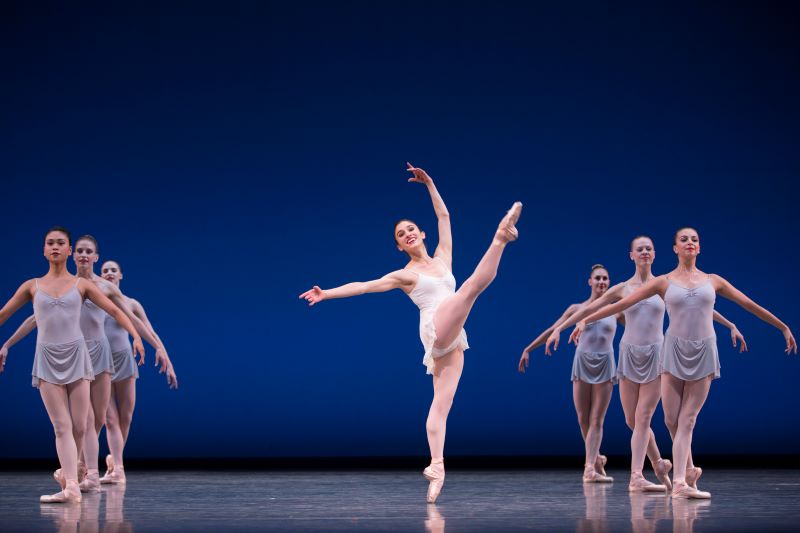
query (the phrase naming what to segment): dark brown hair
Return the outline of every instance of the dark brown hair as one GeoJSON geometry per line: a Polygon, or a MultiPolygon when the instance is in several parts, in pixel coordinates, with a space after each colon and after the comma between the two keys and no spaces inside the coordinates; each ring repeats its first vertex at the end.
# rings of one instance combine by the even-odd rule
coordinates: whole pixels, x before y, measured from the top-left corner
{"type": "Polygon", "coordinates": [[[699,233],[694,227],[688,226],[681,226],[675,233],[673,237],[673,245],[677,245],[677,239],[678,235],[682,230],[686,229],[690,229],[694,231],[698,234],[698,240],[699,238],[699,233]]]}
{"type": "Polygon", "coordinates": [[[109,259],[104,261],[103,262],[101,265],[101,273],[102,271],[102,265],[103,265],[108,262],[113,262],[116,264],[117,264],[119,272],[120,272],[121,274],[122,270],[120,263],[113,259],[109,259]]]}
{"type": "Polygon", "coordinates": [[[47,230],[44,236],[45,240],[50,233],[55,232],[60,232],[66,235],[67,239],[68,245],[72,244],[70,232],[62,226],[54,226],[47,230]]]}
{"type": "Polygon", "coordinates": [[[77,240],[76,238],[76,243],[82,240],[88,240],[94,244],[95,249],[95,253],[99,253],[99,247],[96,238],[91,235],[87,234],[80,236],[77,240]]]}

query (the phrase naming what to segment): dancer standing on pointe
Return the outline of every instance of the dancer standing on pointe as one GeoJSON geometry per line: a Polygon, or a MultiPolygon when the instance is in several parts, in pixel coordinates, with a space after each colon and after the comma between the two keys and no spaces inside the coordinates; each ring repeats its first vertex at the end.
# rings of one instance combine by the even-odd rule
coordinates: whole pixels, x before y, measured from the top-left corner
{"type": "MultiPolygon", "coordinates": [[[[665,305],[660,296],[654,295],[624,311],[625,321],[625,331],[619,345],[617,373],[621,401],[627,425],[633,432],[631,440],[631,476],[629,487],[630,492],[650,492],[671,490],[671,483],[668,474],[672,467],[671,461],[661,458],[650,423],[661,396],[661,381],[659,373],[660,354],[663,343],[663,328],[665,305]],[[653,469],[662,485],[653,484],[646,480],[642,473],[645,455],[650,459],[653,469]]],[[[652,240],[646,236],[638,236],[632,240],[629,256],[636,268],[634,275],[627,281],[613,286],[599,298],[574,314],[567,320],[556,326],[546,342],[545,353],[550,356],[550,345],[557,349],[561,332],[603,306],[616,302],[654,278],[652,268],[655,252],[652,240]]],[[[730,328],[734,347],[740,339],[742,351],[746,350],[745,342],[735,325],[714,310],[714,320],[730,328]]],[[[690,472],[695,472],[690,454],[689,458],[690,472]]],[[[687,473],[687,481],[693,486],[694,479],[687,473]]]]}
{"type": "MultiPolygon", "coordinates": [[[[613,478],[607,475],[604,468],[607,458],[599,453],[602,441],[604,420],[616,380],[616,373],[613,349],[613,340],[616,330],[617,318],[610,316],[605,319],[589,325],[590,334],[576,347],[572,369],[573,399],[585,447],[584,483],[613,483],[613,478]]],[[[531,351],[542,345],[554,329],[584,307],[599,299],[609,288],[609,273],[602,264],[594,264],[591,269],[588,283],[591,289],[590,298],[582,303],[570,305],[556,322],[536,338],[524,349],[518,365],[518,370],[523,374],[529,363],[529,355],[531,351]]],[[[620,322],[625,320],[620,316],[620,322]]]]}
{"type": "Polygon", "coordinates": [[[33,386],[38,387],[55,431],[57,453],[65,481],[62,491],[53,495],[40,497],[43,503],[80,502],[81,492],[78,483],[78,443],[84,440],[90,408],[90,383],[94,378],[92,363],[80,326],[80,316],[83,300],[89,299],[123,325],[134,338],[134,348],[143,358],[144,352],[141,340],[132,323],[96,286],[72,275],[66,270],[66,261],[72,250],[69,232],[60,226],[46,232],[44,253],[49,262],[49,272],[41,278],[25,281],[0,311],[0,326],[27,301],[32,301],[38,326],[37,343],[32,373],[33,386]]]}
{"type": "MultiPolygon", "coordinates": [[[[109,340],[115,368],[111,381],[111,393],[106,419],[106,435],[110,453],[106,458],[107,473],[99,480],[103,484],[125,484],[126,480],[123,461],[124,449],[129,433],[136,401],[136,380],[139,374],[127,331],[121,327],[112,317],[105,316],[105,332],[109,340]]],[[[118,288],[123,277],[120,266],[117,262],[108,260],[102,264],[101,274],[104,279],[118,288]]],[[[127,302],[135,315],[152,331],[155,338],[163,348],[163,343],[153,328],[141,303],[131,297],[126,297],[127,302]]],[[[178,383],[172,363],[165,350],[159,373],[166,373],[167,383],[172,389],[177,389],[178,383]]]]}
{"type": "Polygon", "coordinates": [[[473,273],[456,292],[452,271],[452,239],[449,213],[433,181],[425,171],[408,164],[407,170],[414,175],[408,181],[425,184],[428,189],[438,221],[439,241],[433,257],[429,256],[424,243],[425,235],[413,221],[406,219],[399,220],[394,227],[394,237],[397,249],[409,255],[409,262],[405,267],[372,281],[351,283],[331,289],[324,290],[317,286],[299,296],[313,305],[327,299],[350,297],[368,293],[383,292],[398,288],[404,291],[420,309],[420,337],[425,349],[423,363],[433,378],[434,395],[426,425],[432,462],[424,471],[424,475],[430,482],[427,495],[427,502],[435,502],[441,490],[445,476],[443,456],[446,422],[463,368],[464,352],[468,347],[467,338],[463,327],[477,298],[495,278],[502,253],[509,242],[516,240],[518,235],[515,225],[521,213],[522,203],[516,202],[501,221],[490,246],[473,273]]]}
{"type": "MultiPolygon", "coordinates": [[[[701,272],[695,265],[700,251],[699,233],[691,227],[684,227],[675,232],[673,249],[678,258],[678,266],[669,274],[656,277],[620,300],[587,316],[585,322],[599,320],[623,311],[644,300],[658,294],[664,300],[670,320],[665,336],[661,355],[662,401],[666,424],[673,439],[673,457],[674,465],[672,497],[708,499],[711,494],[688,484],[692,437],[697,417],[707,397],[712,380],[720,376],[720,367],[713,324],[713,309],[717,294],[729,299],[781,331],[786,341],[786,353],[797,353],[797,344],[788,326],[768,311],[753,301],[720,276],[701,272]]],[[[584,327],[582,322],[577,324],[570,338],[580,341],[584,327]]]]}

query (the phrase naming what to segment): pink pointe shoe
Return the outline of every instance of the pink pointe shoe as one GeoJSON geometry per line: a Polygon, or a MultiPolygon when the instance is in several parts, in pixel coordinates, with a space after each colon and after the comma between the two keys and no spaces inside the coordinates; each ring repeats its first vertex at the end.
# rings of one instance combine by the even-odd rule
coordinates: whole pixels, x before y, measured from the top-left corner
{"type": "Polygon", "coordinates": [[[595,464],[595,469],[600,475],[608,477],[604,467],[607,463],[607,457],[603,455],[598,454],[595,464]]]}
{"type": "Polygon", "coordinates": [[[683,481],[675,481],[671,495],[673,499],[710,499],[711,496],[710,492],[702,491],[693,488],[683,481]]]}
{"type": "Polygon", "coordinates": [[[520,217],[522,208],[522,202],[515,202],[501,221],[496,232],[495,239],[504,243],[512,242],[518,239],[518,232],[515,226],[520,217]]]}
{"type": "Polygon", "coordinates": [[[66,480],[66,487],[61,492],[51,495],[42,495],[40,498],[40,503],[80,503],[82,499],[81,492],[77,481],[73,480],[66,480]]]}
{"type": "Polygon", "coordinates": [[[100,491],[100,480],[99,473],[97,469],[89,469],[86,476],[83,481],[79,482],[79,488],[82,493],[94,493],[100,491]]]}
{"type": "Polygon", "coordinates": [[[613,483],[613,478],[609,476],[604,475],[596,471],[595,467],[592,465],[586,466],[583,475],[583,483],[613,483]]]}
{"type": "Polygon", "coordinates": [[[66,487],[66,479],[62,473],[62,469],[59,468],[53,472],[53,476],[54,480],[58,483],[61,489],[64,490],[66,487]]]}
{"type": "Polygon", "coordinates": [[[698,490],[697,483],[703,472],[701,468],[695,466],[693,467],[687,468],[686,475],[686,483],[692,488],[698,490]]]}
{"type": "Polygon", "coordinates": [[[672,489],[672,483],[670,479],[669,474],[672,468],[672,464],[669,460],[663,459],[659,459],[653,466],[654,471],[657,478],[666,488],[666,490],[671,491],[672,489]]]}
{"type": "Polygon", "coordinates": [[[126,484],[126,478],[123,466],[117,464],[109,474],[108,472],[99,480],[101,484],[126,484]]]}
{"type": "Polygon", "coordinates": [[[442,489],[445,477],[445,473],[442,459],[433,459],[431,463],[423,472],[424,477],[430,482],[427,493],[427,503],[435,503],[442,489]]]}
{"type": "Polygon", "coordinates": [[[664,493],[666,490],[666,486],[652,483],[644,478],[642,472],[632,472],[629,484],[629,492],[657,492],[664,493]]]}

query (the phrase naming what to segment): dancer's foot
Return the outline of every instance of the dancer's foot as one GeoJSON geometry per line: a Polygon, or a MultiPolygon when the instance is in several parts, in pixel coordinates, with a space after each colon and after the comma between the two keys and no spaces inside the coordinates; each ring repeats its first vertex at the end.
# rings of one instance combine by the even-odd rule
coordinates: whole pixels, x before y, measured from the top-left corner
{"type": "Polygon", "coordinates": [[[99,480],[101,484],[126,484],[126,478],[123,466],[121,465],[115,465],[114,469],[109,473],[107,473],[99,480]]]}
{"type": "Polygon", "coordinates": [[[586,466],[583,475],[583,483],[613,483],[613,477],[608,476],[601,474],[597,472],[594,466],[590,465],[591,466],[586,466]]]}
{"type": "Polygon", "coordinates": [[[686,483],[692,488],[696,490],[698,489],[697,484],[698,479],[700,478],[703,472],[700,467],[693,466],[686,469],[686,483]]]}
{"type": "Polygon", "coordinates": [[[670,479],[669,474],[672,468],[672,464],[671,461],[664,459],[659,459],[653,466],[654,471],[657,478],[666,488],[666,490],[671,491],[672,489],[672,483],[670,479]]]}
{"type": "Polygon", "coordinates": [[[108,454],[105,461],[106,463],[107,468],[106,475],[110,474],[114,470],[115,466],[115,462],[112,455],[108,454]]]}
{"type": "Polygon", "coordinates": [[[644,478],[641,472],[632,472],[629,484],[629,492],[658,492],[663,493],[667,490],[665,485],[654,484],[644,478]]]}
{"type": "Polygon", "coordinates": [[[425,478],[429,480],[429,487],[427,493],[427,503],[435,503],[442,489],[445,477],[445,472],[442,459],[433,459],[428,467],[424,469],[423,474],[425,478]]]}
{"type": "Polygon", "coordinates": [[[61,492],[51,495],[44,495],[40,497],[40,503],[80,503],[82,498],[80,489],[77,480],[66,480],[66,487],[61,492]]]}
{"type": "Polygon", "coordinates": [[[92,493],[100,491],[100,480],[99,473],[97,469],[89,469],[86,476],[83,481],[79,482],[80,491],[86,493],[92,493]]]}
{"type": "Polygon", "coordinates": [[[603,476],[608,476],[604,468],[607,462],[607,457],[599,453],[595,462],[595,470],[603,476]]]}
{"type": "Polygon", "coordinates": [[[79,483],[83,481],[88,473],[88,469],[86,465],[83,461],[79,461],[78,464],[78,481],[79,483]]]}
{"type": "Polygon", "coordinates": [[[59,468],[53,472],[53,476],[54,480],[58,483],[61,489],[64,490],[66,487],[66,479],[64,475],[63,474],[62,469],[59,468]]]}
{"type": "Polygon", "coordinates": [[[521,214],[522,206],[522,202],[515,202],[501,221],[495,235],[495,241],[505,244],[513,241],[518,238],[518,232],[515,226],[521,214]]]}
{"type": "Polygon", "coordinates": [[[684,481],[675,481],[673,487],[671,495],[673,499],[710,499],[711,496],[710,492],[700,491],[690,486],[684,481]]]}

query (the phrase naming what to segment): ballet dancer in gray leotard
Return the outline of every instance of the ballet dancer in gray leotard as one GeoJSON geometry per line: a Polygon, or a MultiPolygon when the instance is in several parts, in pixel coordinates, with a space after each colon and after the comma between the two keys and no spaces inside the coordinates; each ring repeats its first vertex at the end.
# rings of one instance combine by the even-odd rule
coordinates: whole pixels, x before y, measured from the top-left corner
{"type": "MultiPolygon", "coordinates": [[[[672,467],[671,462],[661,458],[650,423],[661,396],[660,363],[660,354],[664,340],[663,331],[665,304],[660,296],[654,295],[623,311],[625,319],[625,330],[619,346],[619,357],[617,373],[621,401],[627,423],[633,432],[631,440],[631,474],[629,490],[633,492],[651,492],[671,490],[671,483],[668,474],[672,467]],[[645,454],[649,458],[661,486],[645,480],[642,472],[645,454]]],[[[554,329],[547,341],[544,353],[549,353],[551,344],[557,349],[560,332],[602,307],[620,300],[648,281],[653,278],[652,266],[655,256],[655,250],[651,239],[646,236],[638,236],[631,241],[630,259],[636,264],[636,271],[632,278],[612,287],[590,305],[586,306],[554,329]]],[[[714,319],[730,328],[734,346],[739,339],[742,343],[742,349],[747,349],[743,339],[735,326],[715,311],[714,319]]],[[[694,480],[687,474],[687,481],[691,486],[694,480]]]]}
{"type": "MultiPolygon", "coordinates": [[[[689,461],[693,429],[698,415],[706,399],[712,379],[719,377],[719,361],[712,321],[716,293],[726,297],[780,330],[785,337],[787,353],[797,353],[797,345],[789,327],[764,308],[758,305],[720,276],[704,274],[696,268],[696,260],[700,250],[699,234],[693,228],[683,227],[675,233],[673,249],[678,257],[678,266],[669,274],[652,279],[624,298],[587,316],[584,321],[592,321],[616,314],[654,295],[660,295],[665,301],[670,324],[665,337],[661,355],[662,399],[666,424],[673,438],[673,454],[674,466],[672,498],[710,498],[710,493],[702,491],[689,484],[689,461]]],[[[579,323],[572,335],[580,338],[581,328],[579,323]]],[[[695,482],[699,475],[698,471],[694,476],[695,482]]]]}
{"type": "MultiPolygon", "coordinates": [[[[617,381],[612,342],[616,329],[616,318],[610,317],[606,320],[590,324],[591,333],[586,341],[577,345],[572,368],[573,396],[575,408],[585,445],[585,461],[583,477],[584,483],[606,483],[614,481],[605,471],[606,457],[599,453],[602,440],[604,419],[613,391],[613,384],[617,381]]],[[[535,339],[524,349],[518,365],[519,372],[524,373],[529,364],[529,355],[531,351],[542,345],[555,329],[584,307],[597,300],[609,289],[609,274],[603,265],[597,264],[592,266],[588,283],[591,288],[590,298],[584,302],[570,305],[558,320],[535,339]]]]}
{"type": "Polygon", "coordinates": [[[63,228],[58,227],[46,232],[44,254],[49,262],[49,271],[44,277],[25,281],[0,311],[0,325],[28,301],[34,301],[34,315],[40,324],[32,374],[34,386],[38,387],[55,431],[56,447],[64,478],[62,491],[54,495],[42,496],[41,501],[45,503],[77,502],[81,500],[81,492],[78,483],[78,444],[84,438],[90,407],[90,382],[94,377],[89,354],[80,327],[80,314],[83,300],[87,298],[120,321],[134,335],[136,351],[143,353],[141,339],[128,318],[92,283],[84,282],[67,272],[66,261],[71,251],[69,232],[63,228]]]}

